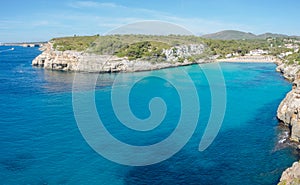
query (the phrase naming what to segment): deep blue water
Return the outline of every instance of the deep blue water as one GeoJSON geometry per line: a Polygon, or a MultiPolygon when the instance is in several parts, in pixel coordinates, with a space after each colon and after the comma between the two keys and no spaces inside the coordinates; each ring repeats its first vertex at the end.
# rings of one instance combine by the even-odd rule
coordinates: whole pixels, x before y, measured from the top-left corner
{"type": "MultiPolygon", "coordinates": [[[[227,107],[225,117],[220,131],[217,137],[209,148],[202,152],[198,152],[198,146],[211,111],[210,92],[207,80],[201,70],[196,66],[187,66],[182,68],[191,76],[199,93],[201,114],[195,133],[182,150],[169,159],[160,163],[147,166],[133,167],[117,164],[102,157],[89,146],[82,136],[78,128],[74,117],[72,103],[72,84],[75,73],[68,73],[44,70],[40,68],[34,68],[30,65],[33,58],[41,52],[36,48],[27,48],[17,47],[12,51],[6,50],[12,47],[0,47],[0,177],[0,184],[140,184],[245,184],[276,184],[283,170],[291,165],[297,158],[289,147],[278,147],[278,137],[281,133],[276,116],[276,110],[280,102],[292,86],[275,71],[275,64],[256,64],[224,63],[220,64],[225,78],[227,94],[227,107]]],[[[146,132],[137,132],[120,125],[113,111],[110,99],[112,82],[117,74],[101,74],[98,79],[95,100],[102,120],[109,131],[117,138],[127,143],[135,145],[144,145],[153,144],[162,140],[173,132],[180,115],[180,102],[176,91],[173,86],[167,84],[164,80],[156,78],[146,78],[135,86],[130,95],[130,105],[135,115],[141,119],[149,117],[148,103],[152,96],[161,96],[168,106],[166,117],[161,125],[152,131],[146,132]]],[[[174,77],[178,71],[173,68],[150,72],[154,74],[166,73],[174,77]]],[[[202,64],[202,68],[213,74],[216,70],[213,64],[202,64]]],[[[129,73],[124,75],[128,78],[136,74],[129,73]]],[[[139,75],[150,74],[142,71],[139,75]]]]}

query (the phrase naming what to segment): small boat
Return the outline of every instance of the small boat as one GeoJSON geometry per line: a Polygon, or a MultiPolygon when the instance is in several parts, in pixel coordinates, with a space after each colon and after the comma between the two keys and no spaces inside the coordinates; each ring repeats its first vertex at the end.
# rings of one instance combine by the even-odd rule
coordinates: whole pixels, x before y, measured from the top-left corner
{"type": "Polygon", "coordinates": [[[12,51],[16,48],[11,48],[9,49],[8,49],[0,51],[0,53],[5,52],[12,51]]]}

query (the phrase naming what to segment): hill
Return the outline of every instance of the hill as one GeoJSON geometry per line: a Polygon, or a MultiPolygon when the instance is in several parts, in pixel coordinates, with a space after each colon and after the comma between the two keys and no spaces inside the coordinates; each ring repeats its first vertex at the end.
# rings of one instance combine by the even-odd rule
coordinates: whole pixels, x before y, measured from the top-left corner
{"type": "Polygon", "coordinates": [[[266,39],[271,37],[274,38],[285,38],[290,37],[288,35],[280,34],[269,33],[266,33],[258,35],[255,37],[258,39],[266,39]]]}
{"type": "MultiPolygon", "coordinates": [[[[278,38],[285,38],[290,37],[290,36],[282,34],[266,33],[258,35],[252,34],[254,33],[238,31],[234,30],[225,30],[216,33],[208,34],[201,36],[204,38],[219,40],[246,40],[261,39],[265,39],[269,37],[278,38]]],[[[294,35],[293,37],[295,37],[294,35]]]]}
{"type": "Polygon", "coordinates": [[[223,40],[235,40],[252,39],[256,39],[256,35],[251,33],[249,33],[233,30],[224,30],[226,31],[221,31],[216,33],[208,34],[201,36],[204,38],[212,39],[223,40]]]}

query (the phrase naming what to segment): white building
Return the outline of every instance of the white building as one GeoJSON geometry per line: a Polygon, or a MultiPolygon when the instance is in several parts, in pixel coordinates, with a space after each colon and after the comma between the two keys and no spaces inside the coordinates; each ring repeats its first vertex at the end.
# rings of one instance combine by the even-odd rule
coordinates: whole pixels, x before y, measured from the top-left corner
{"type": "Polygon", "coordinates": [[[289,49],[293,49],[295,51],[293,52],[298,52],[299,46],[295,44],[296,45],[292,44],[285,44],[285,47],[289,49]]]}
{"type": "Polygon", "coordinates": [[[231,53],[229,54],[228,54],[224,57],[229,58],[233,56],[233,55],[231,53]]]}
{"type": "Polygon", "coordinates": [[[248,53],[251,55],[256,55],[254,56],[267,54],[270,52],[259,49],[255,49],[257,50],[252,50],[248,53]]]}
{"type": "Polygon", "coordinates": [[[283,58],[289,55],[293,54],[293,52],[284,52],[286,53],[282,53],[278,55],[279,58],[283,58]]]}

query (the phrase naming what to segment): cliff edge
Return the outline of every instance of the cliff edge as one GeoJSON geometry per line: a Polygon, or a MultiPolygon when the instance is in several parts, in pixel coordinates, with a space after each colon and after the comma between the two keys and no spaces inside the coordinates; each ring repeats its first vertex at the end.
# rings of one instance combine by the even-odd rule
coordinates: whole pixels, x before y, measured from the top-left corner
{"type": "Polygon", "coordinates": [[[293,87],[292,91],[289,92],[280,104],[277,111],[277,116],[280,121],[286,126],[290,129],[290,139],[293,141],[300,142],[300,80],[296,79],[293,83],[293,87]]]}
{"type": "MultiPolygon", "coordinates": [[[[290,132],[290,140],[299,144],[300,140],[300,65],[295,64],[291,65],[287,65],[286,63],[279,63],[276,69],[277,71],[282,73],[285,78],[293,82],[293,88],[286,96],[282,101],[279,106],[277,112],[277,117],[282,124],[289,128],[290,132]]],[[[279,185],[300,185],[300,162],[295,162],[292,167],[285,170],[282,174],[279,185]]],[[[300,145],[298,145],[298,149],[300,149],[300,145]]]]}

